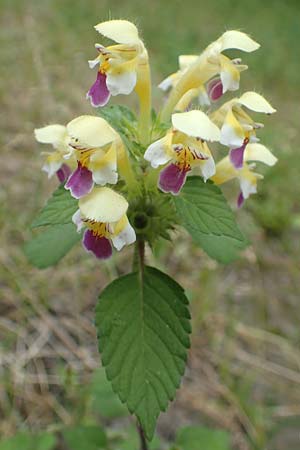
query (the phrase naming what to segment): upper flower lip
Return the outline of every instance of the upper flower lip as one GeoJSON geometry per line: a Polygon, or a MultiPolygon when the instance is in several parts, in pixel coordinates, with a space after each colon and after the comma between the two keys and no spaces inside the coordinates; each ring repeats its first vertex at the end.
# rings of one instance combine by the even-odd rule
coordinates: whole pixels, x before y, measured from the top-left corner
{"type": "Polygon", "coordinates": [[[93,27],[104,36],[120,44],[130,44],[134,45],[141,42],[139,36],[137,27],[132,23],[128,21],[124,20],[112,20],[108,21],[102,22],[93,27]]]}
{"type": "Polygon", "coordinates": [[[74,148],[80,149],[95,148],[102,147],[110,143],[118,138],[118,135],[108,123],[103,119],[99,117],[87,115],[83,115],[76,118],[67,124],[67,132],[71,139],[70,145],[74,148]]]}
{"type": "Polygon", "coordinates": [[[205,140],[210,141],[220,141],[220,131],[218,127],[212,122],[206,114],[199,110],[193,110],[188,112],[180,113],[176,113],[172,115],[172,123],[174,128],[184,133],[189,136],[195,137],[199,137],[205,140]]]}
{"type": "Polygon", "coordinates": [[[97,188],[94,188],[93,191],[79,200],[79,207],[82,214],[86,219],[104,223],[113,222],[117,222],[126,212],[128,208],[128,202],[122,196],[111,189],[106,187],[101,187],[97,188]]]}

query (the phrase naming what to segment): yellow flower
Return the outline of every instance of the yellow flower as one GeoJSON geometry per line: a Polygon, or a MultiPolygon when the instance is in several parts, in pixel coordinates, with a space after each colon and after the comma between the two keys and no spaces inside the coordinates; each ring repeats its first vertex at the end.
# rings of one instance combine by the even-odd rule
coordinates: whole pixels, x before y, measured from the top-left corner
{"type": "Polygon", "coordinates": [[[217,126],[212,123],[206,114],[198,110],[188,111],[190,112],[172,114],[172,128],[164,137],[153,143],[148,147],[143,157],[152,164],[153,169],[170,162],[160,173],[158,187],[165,192],[170,192],[175,195],[179,193],[186,179],[187,174],[195,167],[199,167],[205,180],[211,177],[215,172],[215,163],[209,148],[205,141],[218,141],[220,138],[220,132],[217,126]]]}
{"type": "Polygon", "coordinates": [[[243,109],[245,107],[255,112],[270,114],[274,113],[276,110],[260,95],[254,92],[246,92],[241,97],[233,99],[227,102],[210,115],[210,119],[221,128],[221,137],[220,142],[230,148],[230,160],[237,170],[243,166],[243,157],[247,144],[258,142],[259,140],[256,136],[256,130],[264,126],[263,125],[254,121],[243,109]]]}
{"type": "Polygon", "coordinates": [[[86,250],[92,252],[97,258],[104,259],[109,258],[112,254],[112,243],[117,250],[121,250],[124,246],[132,244],[136,239],[135,231],[130,224],[126,215],[128,204],[124,197],[108,188],[104,187],[100,188],[94,188],[92,192],[79,200],[79,210],[74,214],[72,219],[79,231],[84,227],[83,245],[86,250]]]}
{"type": "Polygon", "coordinates": [[[148,60],[148,55],[143,43],[139,37],[137,27],[130,22],[125,20],[112,20],[97,24],[95,28],[100,34],[116,42],[118,44],[106,47],[96,43],[95,46],[99,54],[94,60],[89,61],[89,65],[92,69],[98,65],[98,72],[96,81],[88,91],[87,96],[94,107],[102,106],[107,103],[111,95],[125,94],[126,95],[130,94],[136,86],[138,81],[138,68],[141,63],[148,60]]]}
{"type": "Polygon", "coordinates": [[[240,71],[247,69],[247,66],[241,64],[241,59],[235,59],[232,60],[221,53],[228,49],[237,49],[246,52],[251,52],[258,49],[259,45],[246,34],[235,30],[231,30],[226,32],[218,39],[207,47],[201,55],[182,55],[179,59],[180,70],[163,81],[159,86],[165,90],[169,87],[173,87],[171,94],[162,112],[162,119],[166,120],[181,98],[191,90],[195,96],[199,94],[202,98],[202,103],[207,103],[209,99],[215,100],[227,91],[239,89],[240,71]],[[208,95],[204,96],[204,85],[212,79],[213,83],[206,86],[208,90],[208,95]]]}
{"type": "Polygon", "coordinates": [[[229,156],[222,159],[216,166],[216,173],[211,179],[215,184],[220,185],[235,178],[238,179],[240,186],[240,193],[237,202],[239,208],[243,203],[251,194],[257,193],[257,181],[263,178],[262,175],[253,171],[255,167],[255,163],[250,163],[248,162],[255,161],[261,162],[269,166],[273,166],[277,162],[277,158],[271,153],[271,151],[261,144],[254,143],[252,144],[248,144],[245,150],[244,157],[244,161],[242,167],[239,169],[235,168],[231,162],[229,156]]]}
{"type": "Polygon", "coordinates": [[[53,145],[54,151],[50,152],[43,152],[43,154],[47,156],[44,164],[41,169],[48,174],[48,178],[52,177],[56,173],[60,181],[64,181],[68,177],[71,172],[71,168],[75,167],[76,161],[74,157],[69,158],[67,165],[65,156],[70,154],[71,149],[69,145],[69,139],[66,127],[58,124],[55,124],[36,129],[34,131],[36,140],[41,143],[53,145]]]}

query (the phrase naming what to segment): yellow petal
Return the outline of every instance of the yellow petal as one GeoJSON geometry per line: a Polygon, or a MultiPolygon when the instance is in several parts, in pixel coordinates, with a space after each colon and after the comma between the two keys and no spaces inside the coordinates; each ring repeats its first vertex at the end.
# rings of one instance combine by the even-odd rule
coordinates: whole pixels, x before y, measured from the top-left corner
{"type": "Polygon", "coordinates": [[[245,161],[258,161],[263,163],[269,166],[273,166],[277,162],[277,158],[273,155],[269,149],[263,145],[258,143],[254,143],[252,144],[248,144],[246,147],[245,153],[244,157],[245,161]]]}
{"type": "Polygon", "coordinates": [[[91,193],[83,197],[79,201],[79,206],[82,216],[87,219],[105,223],[118,222],[121,218],[126,212],[128,208],[128,204],[124,197],[110,189],[111,188],[102,187],[100,188],[94,188],[91,193]]]}
{"type": "Polygon", "coordinates": [[[241,50],[245,52],[252,52],[258,49],[261,46],[246,34],[242,32],[235,30],[231,30],[226,32],[220,37],[218,41],[220,41],[221,45],[221,51],[229,49],[237,49],[241,50]]]}
{"type": "Polygon", "coordinates": [[[115,145],[113,145],[105,152],[100,149],[96,151],[91,155],[90,160],[89,169],[93,171],[94,170],[98,170],[106,166],[115,165],[117,157],[117,153],[115,145]]]}
{"type": "Polygon", "coordinates": [[[180,55],[178,59],[179,63],[180,70],[186,69],[188,67],[194,63],[199,57],[199,55],[180,55]]]}
{"type": "Polygon", "coordinates": [[[46,126],[42,128],[36,129],[34,131],[35,137],[38,142],[42,143],[46,143],[53,144],[54,146],[61,142],[65,139],[66,133],[66,127],[62,125],[57,124],[53,124],[53,125],[46,126]]]}
{"type": "Polygon", "coordinates": [[[184,133],[189,136],[199,137],[205,140],[212,141],[220,141],[220,131],[218,127],[212,122],[206,114],[201,111],[197,110],[193,110],[187,112],[172,114],[172,123],[174,128],[184,133]]]}
{"type": "Polygon", "coordinates": [[[139,43],[138,31],[135,25],[129,21],[123,20],[112,20],[110,21],[102,22],[95,26],[95,29],[104,36],[118,43],[123,44],[135,44],[139,43]]]}
{"type": "Polygon", "coordinates": [[[67,130],[69,135],[71,139],[71,144],[79,147],[86,148],[92,148],[101,147],[115,140],[118,136],[117,134],[104,119],[94,116],[85,115],[76,118],[69,122],[67,126],[67,130]]]}
{"type": "Polygon", "coordinates": [[[224,183],[236,177],[237,175],[237,170],[235,169],[230,161],[228,156],[227,156],[217,163],[216,168],[216,172],[214,176],[210,178],[215,184],[219,185],[224,183]]]}
{"type": "Polygon", "coordinates": [[[269,114],[275,113],[276,111],[264,97],[255,92],[250,91],[245,93],[239,98],[238,102],[244,106],[256,112],[259,112],[269,114]]]}

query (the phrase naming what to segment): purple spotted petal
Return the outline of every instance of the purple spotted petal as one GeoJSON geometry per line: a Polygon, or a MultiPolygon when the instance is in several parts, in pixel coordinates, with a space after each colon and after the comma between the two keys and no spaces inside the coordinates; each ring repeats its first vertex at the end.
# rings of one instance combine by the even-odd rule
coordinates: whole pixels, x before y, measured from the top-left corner
{"type": "Polygon", "coordinates": [[[240,169],[243,167],[244,153],[246,146],[246,144],[244,144],[240,147],[235,149],[231,149],[229,154],[230,160],[233,165],[236,169],[240,169]]]}
{"type": "Polygon", "coordinates": [[[66,181],[70,175],[71,174],[71,170],[69,166],[65,164],[61,164],[63,165],[57,170],[56,174],[60,183],[62,183],[66,181]]]}
{"type": "Polygon", "coordinates": [[[112,247],[110,242],[107,238],[94,235],[92,231],[88,229],[88,230],[85,231],[82,242],[84,247],[87,251],[91,251],[97,258],[101,259],[105,259],[109,258],[112,254],[112,247]]]}
{"type": "Polygon", "coordinates": [[[240,193],[237,200],[237,207],[240,208],[241,208],[245,200],[243,195],[241,191],[240,193]]]}
{"type": "Polygon", "coordinates": [[[207,85],[207,91],[209,98],[213,101],[217,101],[223,94],[223,87],[222,82],[220,78],[213,78],[207,85]]]}
{"type": "Polygon", "coordinates": [[[78,163],[78,167],[71,175],[65,185],[66,189],[70,190],[72,196],[78,199],[89,193],[92,189],[94,184],[92,177],[92,173],[90,170],[78,163]]]}
{"type": "Polygon", "coordinates": [[[159,186],[162,191],[166,192],[170,192],[176,195],[179,193],[186,180],[187,170],[182,170],[176,165],[172,163],[163,169],[160,173],[159,182],[159,186]]]}
{"type": "Polygon", "coordinates": [[[90,99],[91,104],[93,107],[97,107],[106,105],[109,100],[110,96],[110,93],[107,87],[106,82],[106,75],[100,72],[98,72],[96,81],[95,82],[91,87],[86,95],[87,99],[90,99]]]}

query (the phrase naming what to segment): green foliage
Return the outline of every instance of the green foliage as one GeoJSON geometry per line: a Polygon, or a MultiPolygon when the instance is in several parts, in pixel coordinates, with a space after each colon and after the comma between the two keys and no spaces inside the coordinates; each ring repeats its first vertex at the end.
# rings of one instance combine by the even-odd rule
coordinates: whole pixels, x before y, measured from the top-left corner
{"type": "Polygon", "coordinates": [[[247,246],[247,242],[236,224],[234,216],[221,191],[218,187],[209,182],[205,183],[198,177],[189,177],[186,182],[184,187],[181,192],[180,196],[174,198],[177,211],[183,225],[191,235],[194,241],[210,256],[220,262],[225,263],[229,263],[238,257],[239,251],[243,249],[247,246]]]}
{"type": "Polygon", "coordinates": [[[21,432],[10,438],[0,441],[0,450],[53,450],[56,444],[56,439],[54,435],[49,433],[45,433],[31,434],[27,432],[21,432]]]}
{"type": "Polygon", "coordinates": [[[47,227],[30,241],[25,244],[24,249],[26,256],[31,264],[41,269],[54,265],[67,254],[74,245],[81,239],[81,235],[76,230],[74,223],[68,223],[61,225],[55,225],[47,227]]]}
{"type": "Polygon", "coordinates": [[[64,439],[68,446],[69,450],[99,450],[107,448],[107,440],[105,432],[98,426],[87,426],[79,425],[68,428],[63,431],[63,435],[64,439]]]}
{"type": "Polygon", "coordinates": [[[175,448],[179,450],[231,450],[230,440],[230,436],[227,432],[220,430],[203,427],[189,427],[180,429],[176,438],[176,444],[175,448]]]}
{"type": "Polygon", "coordinates": [[[137,120],[135,115],[132,110],[127,107],[123,105],[118,105],[114,104],[114,105],[105,106],[105,107],[98,108],[98,114],[106,120],[120,135],[125,145],[128,150],[134,157],[140,157],[144,150],[138,142],[137,131],[137,120]]]}
{"type": "Polygon", "coordinates": [[[107,287],[100,295],[96,310],[96,323],[98,332],[99,346],[108,379],[112,382],[113,389],[126,404],[130,412],[135,414],[139,420],[148,439],[152,439],[157,418],[160,412],[165,410],[169,401],[173,399],[180,383],[180,379],[184,372],[189,344],[190,322],[190,316],[187,306],[188,302],[181,287],[171,278],[154,268],[146,267],[141,277],[138,273],[132,273],[116,280],[107,287]]]}
{"type": "Polygon", "coordinates": [[[32,224],[32,228],[40,227],[42,226],[51,225],[66,224],[71,222],[72,215],[75,213],[78,208],[78,200],[72,197],[69,191],[64,188],[64,185],[60,185],[53,194],[32,224]]]}
{"type": "Polygon", "coordinates": [[[108,382],[103,368],[99,368],[95,373],[91,382],[90,391],[92,395],[92,407],[94,411],[98,413],[105,418],[110,419],[123,416],[128,414],[126,407],[122,404],[117,396],[113,391],[110,383],[108,382]]]}

